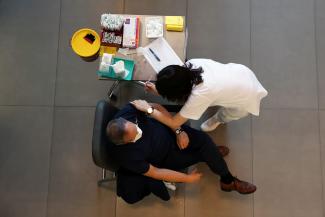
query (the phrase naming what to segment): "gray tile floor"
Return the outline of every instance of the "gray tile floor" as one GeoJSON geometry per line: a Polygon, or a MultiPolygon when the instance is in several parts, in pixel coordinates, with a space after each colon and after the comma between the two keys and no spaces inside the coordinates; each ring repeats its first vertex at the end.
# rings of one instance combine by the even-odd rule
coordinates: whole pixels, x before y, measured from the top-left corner
{"type": "MultiPolygon", "coordinates": [[[[100,0],[96,1],[76,0],[10,0],[0,0],[0,217],[113,216],[172,216],[179,217],[202,216],[247,217],[324,217],[325,153],[325,0],[200,0],[159,1],[155,0],[100,0]],[[196,166],[204,174],[201,182],[195,185],[181,185],[169,202],[162,202],[152,196],[137,204],[130,206],[115,196],[115,184],[112,183],[104,188],[97,188],[96,181],[101,172],[91,161],[91,135],[95,103],[105,97],[111,82],[98,81],[95,74],[96,64],[83,62],[70,50],[69,39],[75,30],[82,27],[99,28],[99,15],[105,12],[143,14],[174,14],[186,16],[189,30],[188,58],[199,57],[211,58],[221,62],[235,62],[245,64],[255,71],[259,79],[270,93],[263,103],[260,117],[249,117],[221,127],[209,135],[218,143],[230,146],[231,154],[226,159],[233,173],[244,179],[252,181],[259,187],[254,195],[244,196],[234,193],[224,193],[219,190],[217,178],[202,163],[196,166]]],[[[138,87],[125,83],[118,94],[121,104],[138,97],[160,102],[161,100],[147,95],[138,87]]],[[[191,124],[197,127],[204,118],[191,124]]]]}

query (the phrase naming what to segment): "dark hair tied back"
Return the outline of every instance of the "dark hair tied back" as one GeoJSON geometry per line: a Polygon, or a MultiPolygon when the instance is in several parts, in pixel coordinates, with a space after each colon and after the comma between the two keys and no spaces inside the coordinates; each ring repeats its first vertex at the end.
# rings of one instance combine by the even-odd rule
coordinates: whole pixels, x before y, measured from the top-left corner
{"type": "Polygon", "coordinates": [[[165,98],[171,101],[176,102],[183,103],[187,100],[190,95],[192,91],[193,86],[197,85],[203,82],[202,76],[203,70],[201,67],[195,69],[192,64],[188,62],[183,66],[175,65],[171,65],[164,68],[158,73],[157,78],[156,87],[159,94],[165,98]]]}

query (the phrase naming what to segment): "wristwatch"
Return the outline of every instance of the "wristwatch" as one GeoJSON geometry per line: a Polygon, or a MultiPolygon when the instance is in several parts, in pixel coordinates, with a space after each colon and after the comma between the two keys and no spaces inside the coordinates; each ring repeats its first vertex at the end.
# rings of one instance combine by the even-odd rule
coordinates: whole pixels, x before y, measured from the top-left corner
{"type": "Polygon", "coordinates": [[[181,134],[184,130],[181,128],[177,128],[175,131],[176,135],[177,135],[181,134]]]}
{"type": "Polygon", "coordinates": [[[147,114],[150,115],[154,112],[154,108],[152,106],[147,109],[147,114]]]}

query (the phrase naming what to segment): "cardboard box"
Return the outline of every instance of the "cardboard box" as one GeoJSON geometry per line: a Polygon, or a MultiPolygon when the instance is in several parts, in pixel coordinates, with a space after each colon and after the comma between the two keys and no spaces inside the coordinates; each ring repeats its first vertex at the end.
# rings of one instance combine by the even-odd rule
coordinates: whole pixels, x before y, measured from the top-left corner
{"type": "Polygon", "coordinates": [[[139,29],[140,22],[138,17],[127,17],[126,19],[125,17],[125,22],[123,28],[123,42],[122,46],[124,47],[131,48],[137,48],[139,44],[139,37],[140,27],[139,29]]]}

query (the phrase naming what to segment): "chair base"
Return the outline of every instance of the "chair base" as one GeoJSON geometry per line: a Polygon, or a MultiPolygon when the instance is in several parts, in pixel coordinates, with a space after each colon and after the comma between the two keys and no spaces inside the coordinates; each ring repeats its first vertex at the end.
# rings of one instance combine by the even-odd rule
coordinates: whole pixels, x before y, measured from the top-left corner
{"type": "Polygon", "coordinates": [[[107,170],[102,168],[102,179],[101,179],[97,181],[97,185],[100,186],[104,183],[105,183],[116,180],[116,176],[114,172],[113,172],[111,177],[107,177],[106,171],[107,170]]]}

